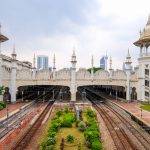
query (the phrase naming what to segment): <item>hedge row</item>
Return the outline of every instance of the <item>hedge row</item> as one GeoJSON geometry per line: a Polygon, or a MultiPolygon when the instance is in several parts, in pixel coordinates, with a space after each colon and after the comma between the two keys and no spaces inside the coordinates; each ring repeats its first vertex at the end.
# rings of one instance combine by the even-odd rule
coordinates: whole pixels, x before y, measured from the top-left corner
{"type": "Polygon", "coordinates": [[[95,119],[95,115],[96,116],[93,110],[89,109],[87,111],[87,121],[89,121],[85,124],[87,124],[86,130],[84,131],[84,135],[86,142],[86,146],[92,149],[93,150],[101,150],[102,148],[102,144],[100,140],[100,136],[99,129],[97,125],[97,123],[95,119]]]}
{"type": "Polygon", "coordinates": [[[0,110],[3,110],[1,109],[6,108],[6,103],[2,101],[0,101],[0,110]]]}

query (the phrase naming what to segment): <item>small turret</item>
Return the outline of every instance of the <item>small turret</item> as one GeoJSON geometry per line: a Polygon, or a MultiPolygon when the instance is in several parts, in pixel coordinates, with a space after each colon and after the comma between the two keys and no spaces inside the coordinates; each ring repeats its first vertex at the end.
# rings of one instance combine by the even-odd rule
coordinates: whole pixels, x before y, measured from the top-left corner
{"type": "Polygon", "coordinates": [[[15,49],[15,44],[13,47],[13,51],[11,55],[13,60],[16,60],[16,56],[17,56],[15,49]]]}
{"type": "Polygon", "coordinates": [[[110,55],[110,65],[109,70],[112,70],[112,59],[110,55]]]}
{"type": "Polygon", "coordinates": [[[72,63],[76,63],[77,61],[76,60],[75,49],[74,47],[73,52],[71,62],[72,63]]]}
{"type": "Polygon", "coordinates": [[[35,55],[34,53],[33,62],[33,69],[37,68],[35,66],[36,60],[35,55]]]}
{"type": "Polygon", "coordinates": [[[128,51],[128,53],[126,59],[126,64],[130,64],[129,65],[133,62],[131,62],[131,57],[129,52],[129,48],[128,51]]]}
{"type": "Polygon", "coordinates": [[[55,63],[56,64],[55,54],[54,53],[53,62],[53,70],[56,69],[55,63]]]}

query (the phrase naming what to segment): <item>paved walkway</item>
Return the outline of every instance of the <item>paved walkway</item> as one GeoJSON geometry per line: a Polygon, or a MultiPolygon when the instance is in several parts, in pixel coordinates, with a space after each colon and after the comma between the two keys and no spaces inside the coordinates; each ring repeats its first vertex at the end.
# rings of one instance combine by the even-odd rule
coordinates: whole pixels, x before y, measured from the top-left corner
{"type": "MultiPolygon", "coordinates": [[[[16,110],[27,104],[26,102],[20,102],[22,103],[8,104],[8,108],[10,114],[11,113],[16,110]]],[[[7,115],[7,109],[5,108],[1,110],[0,111],[0,119],[7,115]]]]}
{"type": "Polygon", "coordinates": [[[112,100],[112,101],[125,109],[130,112],[134,115],[138,117],[139,119],[144,121],[145,122],[150,126],[150,112],[145,110],[142,110],[142,118],[141,115],[140,103],[136,101],[134,102],[128,103],[120,101],[112,100]]]}

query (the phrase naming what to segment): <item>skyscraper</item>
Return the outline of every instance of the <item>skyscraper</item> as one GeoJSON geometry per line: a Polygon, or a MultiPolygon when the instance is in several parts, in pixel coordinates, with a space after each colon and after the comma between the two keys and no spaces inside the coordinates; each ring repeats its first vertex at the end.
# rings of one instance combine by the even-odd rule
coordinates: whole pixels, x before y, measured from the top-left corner
{"type": "Polygon", "coordinates": [[[37,58],[37,69],[48,69],[48,56],[42,55],[38,55],[37,58]]]}
{"type": "Polygon", "coordinates": [[[107,55],[105,56],[103,56],[100,60],[100,68],[105,69],[103,70],[107,70],[107,59],[108,59],[107,55]]]}

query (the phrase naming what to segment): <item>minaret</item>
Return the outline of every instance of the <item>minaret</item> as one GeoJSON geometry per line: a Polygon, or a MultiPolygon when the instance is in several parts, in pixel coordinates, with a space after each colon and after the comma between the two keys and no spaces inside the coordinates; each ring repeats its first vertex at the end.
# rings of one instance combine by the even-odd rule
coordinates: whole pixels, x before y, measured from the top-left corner
{"type": "Polygon", "coordinates": [[[54,53],[53,62],[53,78],[54,82],[56,78],[56,72],[55,74],[56,68],[55,64],[56,64],[55,54],[54,53]]]}
{"type": "Polygon", "coordinates": [[[129,48],[128,50],[128,53],[126,59],[125,66],[126,64],[126,74],[127,78],[126,85],[127,86],[126,93],[126,99],[129,103],[131,100],[131,93],[130,89],[131,87],[130,83],[131,77],[131,65],[132,61],[131,63],[131,57],[129,52],[129,48]]]}
{"type": "Polygon", "coordinates": [[[94,77],[94,59],[92,54],[91,65],[91,79],[93,83],[94,77]]]}
{"type": "Polygon", "coordinates": [[[33,68],[32,72],[33,70],[32,75],[32,79],[35,80],[36,78],[36,69],[35,64],[36,60],[35,55],[34,53],[33,62],[33,66],[32,70],[33,68]]]}
{"type": "Polygon", "coordinates": [[[110,55],[110,65],[109,70],[110,76],[109,77],[111,81],[112,79],[113,72],[112,65],[112,59],[110,55]]]}
{"type": "Polygon", "coordinates": [[[10,84],[11,88],[10,86],[11,91],[10,89],[11,93],[11,102],[16,102],[16,76],[17,66],[17,62],[16,57],[17,55],[15,51],[15,46],[14,46],[12,54],[11,70],[11,86],[10,84]]]}
{"type": "Polygon", "coordinates": [[[150,82],[150,51],[150,15],[149,15],[147,23],[143,31],[140,32],[140,36],[138,40],[133,44],[140,48],[140,54],[138,60],[138,78],[137,76],[138,80],[137,95],[138,100],[142,101],[146,101],[150,103],[150,88],[149,84],[144,84],[150,82]]]}
{"type": "Polygon", "coordinates": [[[71,95],[71,101],[74,102],[76,101],[76,94],[77,90],[76,83],[76,65],[77,61],[76,60],[75,50],[74,48],[72,57],[71,62],[72,66],[71,71],[71,89],[70,87],[71,95]]]}

